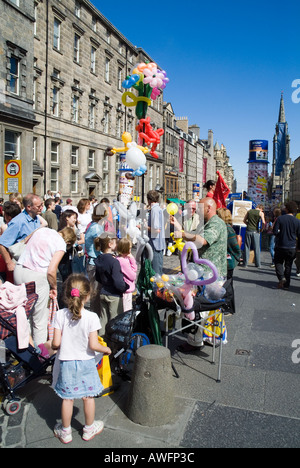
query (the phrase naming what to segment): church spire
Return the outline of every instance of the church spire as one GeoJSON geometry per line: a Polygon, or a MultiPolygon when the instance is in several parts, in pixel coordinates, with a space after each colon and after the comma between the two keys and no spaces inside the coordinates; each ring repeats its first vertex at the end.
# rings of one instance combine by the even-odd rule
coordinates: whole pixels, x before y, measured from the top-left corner
{"type": "Polygon", "coordinates": [[[285,114],[285,109],[284,105],[283,92],[281,94],[280,108],[279,112],[279,116],[278,123],[286,123],[285,114]]]}

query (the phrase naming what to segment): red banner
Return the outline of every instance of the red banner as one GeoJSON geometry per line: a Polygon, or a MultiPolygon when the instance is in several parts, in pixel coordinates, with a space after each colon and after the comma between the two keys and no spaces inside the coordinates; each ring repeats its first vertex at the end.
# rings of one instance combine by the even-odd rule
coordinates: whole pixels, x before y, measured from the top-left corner
{"type": "Polygon", "coordinates": [[[182,173],[184,172],[184,141],[182,138],[179,142],[179,172],[182,173]]]}

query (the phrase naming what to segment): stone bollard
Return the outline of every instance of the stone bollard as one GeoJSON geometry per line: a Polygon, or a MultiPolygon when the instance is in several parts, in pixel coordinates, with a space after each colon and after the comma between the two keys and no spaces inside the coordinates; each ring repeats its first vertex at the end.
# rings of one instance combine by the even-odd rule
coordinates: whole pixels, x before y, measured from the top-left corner
{"type": "Polygon", "coordinates": [[[138,424],[149,427],[160,426],[170,423],[175,417],[174,386],[172,372],[170,350],[164,347],[155,345],[148,345],[139,348],[136,354],[132,380],[128,400],[127,415],[129,419],[138,424]]]}

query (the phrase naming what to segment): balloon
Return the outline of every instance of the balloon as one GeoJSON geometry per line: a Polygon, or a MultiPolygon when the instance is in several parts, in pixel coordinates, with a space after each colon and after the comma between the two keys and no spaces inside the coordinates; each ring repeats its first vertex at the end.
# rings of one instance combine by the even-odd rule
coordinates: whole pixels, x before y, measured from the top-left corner
{"type": "Polygon", "coordinates": [[[125,92],[122,96],[122,103],[127,107],[135,107],[140,102],[145,102],[148,106],[151,105],[151,99],[150,99],[147,97],[142,96],[138,97],[133,94],[134,93],[127,91],[129,92],[125,92]],[[127,97],[129,97],[132,101],[127,102],[127,97]]]}
{"type": "Polygon", "coordinates": [[[206,286],[205,285],[204,293],[204,297],[209,300],[215,302],[215,301],[219,301],[226,295],[226,291],[224,287],[223,287],[217,282],[214,283],[206,286]]]}
{"type": "Polygon", "coordinates": [[[177,214],[178,212],[178,205],[174,203],[170,203],[170,205],[169,203],[166,209],[169,215],[173,216],[177,214]]]}
{"type": "Polygon", "coordinates": [[[136,143],[132,142],[134,143],[128,143],[129,148],[126,154],[126,161],[129,167],[135,170],[142,166],[146,166],[146,158],[144,153],[138,148],[136,143]]]}
{"type": "Polygon", "coordinates": [[[151,88],[158,88],[162,86],[163,85],[163,81],[165,78],[164,74],[161,73],[157,68],[153,67],[154,68],[150,69],[145,68],[143,71],[145,77],[143,81],[145,85],[146,84],[149,84],[151,88]]]}
{"type": "Polygon", "coordinates": [[[147,257],[151,263],[153,259],[153,250],[150,244],[149,243],[149,238],[146,236],[143,237],[145,238],[140,237],[136,240],[138,240],[136,255],[136,262],[141,264],[142,262],[144,249],[145,250],[147,251],[147,257]]]}
{"type": "Polygon", "coordinates": [[[144,140],[145,144],[149,146],[151,143],[152,145],[150,152],[150,155],[156,159],[160,158],[159,157],[156,152],[156,149],[160,142],[161,137],[164,133],[164,129],[160,128],[154,131],[154,130],[151,125],[151,120],[149,116],[148,118],[144,119],[144,118],[140,119],[139,123],[136,128],[136,129],[139,133],[139,141],[144,140]]]}
{"type": "Polygon", "coordinates": [[[199,286],[206,285],[213,283],[217,280],[218,276],[218,271],[214,264],[208,260],[204,259],[200,259],[198,255],[198,251],[195,244],[191,242],[187,242],[183,248],[181,260],[182,260],[182,271],[186,278],[187,283],[199,286]],[[207,279],[188,280],[188,276],[187,259],[187,254],[188,250],[192,250],[194,263],[198,265],[205,265],[209,267],[212,271],[212,277],[207,279]]]}
{"type": "Polygon", "coordinates": [[[199,265],[193,263],[189,263],[187,266],[187,279],[192,282],[197,280],[203,277],[204,275],[204,269],[199,265]]]}
{"type": "Polygon", "coordinates": [[[144,73],[144,70],[147,69],[152,70],[153,68],[157,68],[157,64],[152,62],[147,64],[145,63],[141,63],[136,67],[139,72],[144,73]]]}
{"type": "Polygon", "coordinates": [[[154,101],[158,98],[160,94],[160,90],[157,88],[153,88],[152,94],[151,95],[151,99],[154,101]]]}
{"type": "Polygon", "coordinates": [[[140,75],[141,74],[134,74],[128,77],[127,78],[127,79],[122,82],[122,87],[126,89],[129,89],[139,82],[141,78],[140,75]]]}
{"type": "Polygon", "coordinates": [[[124,132],[122,136],[122,140],[125,146],[121,148],[108,148],[105,154],[112,155],[118,153],[125,153],[126,158],[125,159],[126,163],[129,167],[129,168],[133,170],[132,177],[144,175],[147,170],[145,154],[149,153],[149,149],[146,147],[140,146],[136,143],[132,141],[132,137],[130,133],[124,132]]]}
{"type": "Polygon", "coordinates": [[[156,275],[152,277],[150,281],[157,284],[156,285],[158,289],[155,292],[157,297],[165,301],[169,302],[173,302],[174,297],[178,300],[183,310],[188,310],[192,314],[191,319],[194,320],[194,312],[191,310],[193,306],[193,298],[196,294],[196,290],[193,285],[185,283],[185,278],[180,272],[179,274],[170,276],[168,275],[156,275]]]}
{"type": "Polygon", "coordinates": [[[185,245],[185,243],[182,238],[178,238],[174,240],[174,233],[171,233],[170,235],[172,238],[175,244],[169,247],[168,246],[168,250],[172,253],[174,253],[176,249],[179,249],[177,250],[182,251],[185,245]]]}

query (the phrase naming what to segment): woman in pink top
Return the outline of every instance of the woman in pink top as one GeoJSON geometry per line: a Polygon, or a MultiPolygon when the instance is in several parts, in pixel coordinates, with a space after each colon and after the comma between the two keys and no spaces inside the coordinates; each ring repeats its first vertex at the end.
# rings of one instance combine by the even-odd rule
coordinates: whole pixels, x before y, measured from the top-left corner
{"type": "Polygon", "coordinates": [[[137,275],[137,266],[135,258],[132,256],[131,252],[132,244],[130,240],[126,238],[123,238],[119,240],[117,248],[119,255],[117,258],[120,263],[121,270],[124,276],[124,280],[130,287],[123,296],[123,308],[125,312],[132,310],[132,294],[135,290],[135,283],[137,275]]]}

